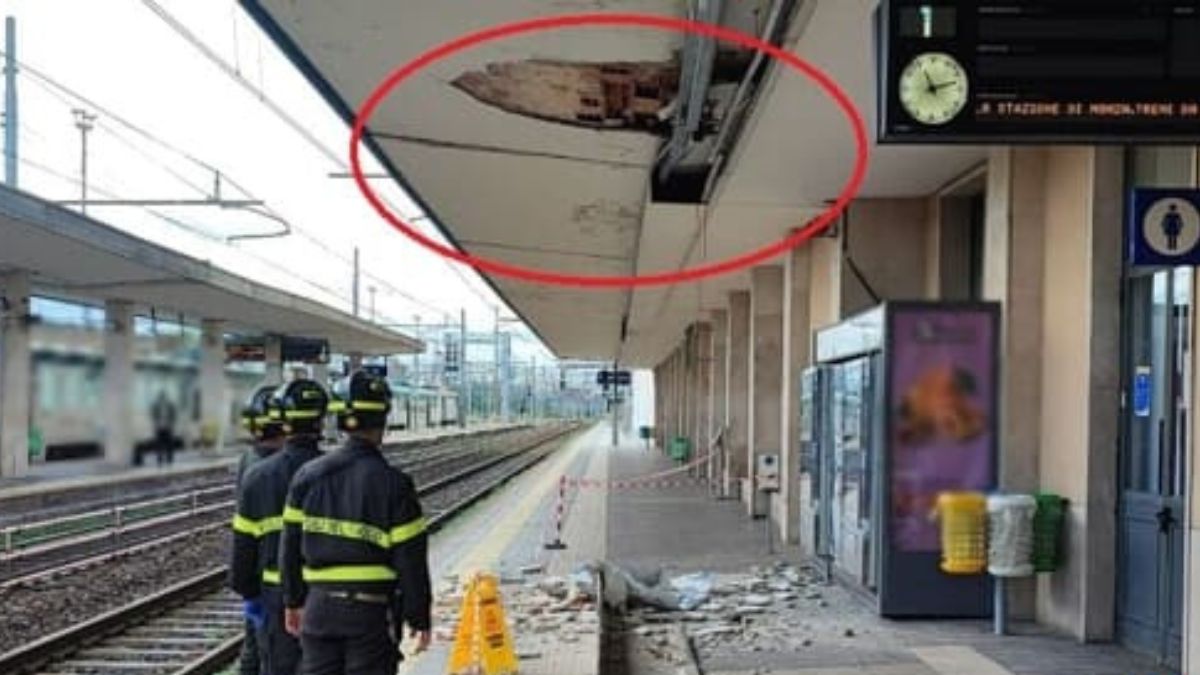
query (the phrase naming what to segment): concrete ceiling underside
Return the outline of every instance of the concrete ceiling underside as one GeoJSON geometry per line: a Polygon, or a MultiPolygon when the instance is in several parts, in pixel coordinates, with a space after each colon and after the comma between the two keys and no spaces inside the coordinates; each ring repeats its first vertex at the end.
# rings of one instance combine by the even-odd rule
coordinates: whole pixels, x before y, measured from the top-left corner
{"type": "MultiPolygon", "coordinates": [[[[673,59],[682,39],[672,34],[641,30],[583,29],[531,35],[490,44],[435,64],[388,97],[369,124],[378,152],[459,246],[474,254],[554,271],[591,275],[645,274],[677,269],[758,249],[808,221],[842,189],[854,157],[849,126],[831,101],[801,75],[773,67],[707,206],[651,203],[648,185],[663,140],[644,131],[590,129],[513,112],[521,102],[490,104],[461,84],[466,74],[498,73],[496,64],[535,62],[544,74],[558,63],[659,65],[673,59]]],[[[494,24],[592,10],[684,15],[684,0],[449,0],[433,3],[416,0],[361,0],[350,5],[312,0],[242,1],[343,116],[358,106],[392,69],[438,43],[494,24]]],[[[546,287],[492,276],[493,284],[560,356],[619,360],[633,366],[657,364],[702,310],[720,306],[727,291],[748,286],[744,272],[700,284],[621,291],[546,287]]],[[[833,76],[856,102],[873,134],[875,102],[870,20],[876,0],[804,0],[787,33],[785,46],[833,76]]],[[[977,148],[875,148],[864,196],[927,195],[983,159],[977,148]]]]}
{"type": "Polygon", "coordinates": [[[306,298],[268,287],[151,243],[26,194],[0,186],[0,272],[29,271],[34,292],[65,299],[92,303],[115,300],[133,303],[140,311],[155,310],[163,316],[182,315],[189,320],[214,319],[226,321],[230,331],[259,332],[328,339],[333,350],[378,355],[412,353],[422,348],[419,340],[369,323],[306,298]]]}

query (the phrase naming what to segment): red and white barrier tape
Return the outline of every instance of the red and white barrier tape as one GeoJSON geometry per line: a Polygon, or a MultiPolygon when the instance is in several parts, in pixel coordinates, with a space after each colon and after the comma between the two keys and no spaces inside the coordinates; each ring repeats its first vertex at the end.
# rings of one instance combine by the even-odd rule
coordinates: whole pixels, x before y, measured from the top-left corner
{"type": "Polygon", "coordinates": [[[598,489],[620,489],[678,487],[708,482],[707,478],[695,477],[671,478],[677,475],[689,471],[702,465],[709,461],[711,455],[704,455],[685,465],[662,471],[644,475],[618,479],[608,480],[568,477],[563,477],[570,485],[581,488],[598,489]]]}

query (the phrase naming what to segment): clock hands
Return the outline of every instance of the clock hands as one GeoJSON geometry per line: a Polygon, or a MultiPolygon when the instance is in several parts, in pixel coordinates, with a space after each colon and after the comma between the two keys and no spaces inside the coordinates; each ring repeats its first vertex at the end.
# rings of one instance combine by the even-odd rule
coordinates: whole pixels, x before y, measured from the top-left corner
{"type": "Polygon", "coordinates": [[[953,86],[958,83],[954,80],[948,82],[938,83],[935,84],[933,80],[926,70],[922,70],[922,74],[923,74],[927,83],[927,89],[929,93],[934,94],[947,87],[953,86]]]}

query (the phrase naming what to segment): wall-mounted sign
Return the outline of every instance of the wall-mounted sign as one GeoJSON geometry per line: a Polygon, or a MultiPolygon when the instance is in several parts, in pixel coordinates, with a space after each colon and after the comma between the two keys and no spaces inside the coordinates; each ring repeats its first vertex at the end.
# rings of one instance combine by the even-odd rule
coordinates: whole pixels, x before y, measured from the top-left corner
{"type": "Polygon", "coordinates": [[[293,363],[326,364],[329,360],[329,342],[323,339],[285,336],[282,340],[281,350],[283,361],[293,363]]]}
{"type": "MultiPolygon", "coordinates": [[[[281,340],[280,348],[282,361],[288,363],[325,364],[329,362],[329,342],[323,339],[285,336],[281,340]]],[[[260,336],[246,337],[239,336],[229,338],[225,345],[226,361],[264,361],[266,357],[265,338],[260,336]]]]}
{"type": "Polygon", "coordinates": [[[1152,140],[1194,143],[1200,135],[1200,4],[1169,0],[882,0],[876,19],[879,61],[880,142],[949,143],[1069,142],[1120,143],[1152,140]]]}
{"type": "Polygon", "coordinates": [[[1136,189],[1133,194],[1127,233],[1131,264],[1139,266],[1176,266],[1200,264],[1200,190],[1146,189],[1136,189]]]}
{"type": "Polygon", "coordinates": [[[615,384],[617,386],[631,386],[631,371],[623,370],[602,370],[597,373],[597,383],[606,388],[615,384]]]}
{"type": "Polygon", "coordinates": [[[1142,418],[1150,417],[1152,408],[1151,377],[1151,368],[1139,365],[1136,369],[1134,378],[1133,395],[1132,393],[1134,416],[1142,418]]]}

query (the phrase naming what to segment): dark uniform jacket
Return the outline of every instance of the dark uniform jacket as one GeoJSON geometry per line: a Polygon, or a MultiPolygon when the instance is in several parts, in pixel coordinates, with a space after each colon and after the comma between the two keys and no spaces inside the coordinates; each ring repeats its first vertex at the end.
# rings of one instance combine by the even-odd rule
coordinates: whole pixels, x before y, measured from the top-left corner
{"type": "Polygon", "coordinates": [[[343,448],[303,467],[294,478],[284,513],[284,528],[281,540],[280,563],[285,607],[303,607],[310,588],[388,596],[400,595],[393,619],[419,631],[430,629],[431,593],[428,567],[426,525],[411,477],[388,464],[378,447],[353,437],[343,448]]]}
{"type": "Polygon", "coordinates": [[[282,450],[250,467],[243,478],[238,492],[237,509],[233,522],[234,539],[230,569],[230,587],[246,599],[260,596],[263,583],[279,585],[278,556],[279,537],[283,524],[283,515],[289,486],[293,477],[304,464],[320,456],[316,437],[290,439],[282,450]]]}
{"type": "Polygon", "coordinates": [[[239,491],[246,473],[250,467],[254,466],[262,460],[268,458],[276,449],[256,444],[241,455],[237,469],[235,486],[239,491]]]}

